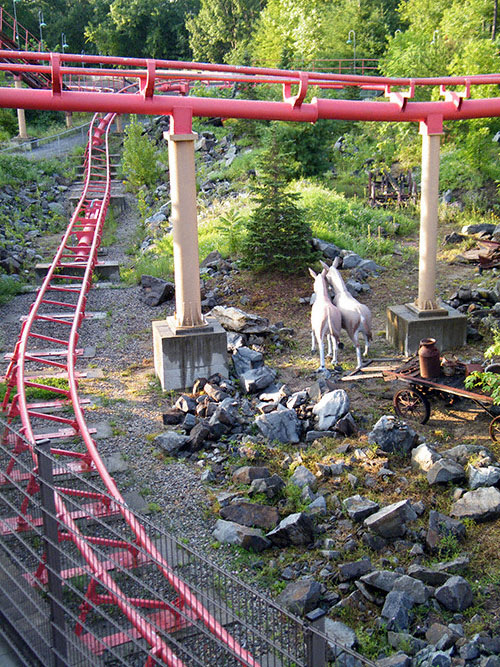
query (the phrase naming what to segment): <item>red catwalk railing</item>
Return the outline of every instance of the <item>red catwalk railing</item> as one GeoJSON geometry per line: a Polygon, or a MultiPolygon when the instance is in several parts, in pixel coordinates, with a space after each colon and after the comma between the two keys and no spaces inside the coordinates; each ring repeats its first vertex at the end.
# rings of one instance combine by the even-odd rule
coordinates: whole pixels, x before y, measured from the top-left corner
{"type": "MultiPolygon", "coordinates": [[[[96,116],[90,128],[86,155],[83,193],[37,296],[23,325],[6,374],[7,389],[3,404],[10,424],[20,418],[22,438],[15,438],[12,456],[6,467],[3,481],[10,477],[26,483],[27,493],[17,515],[0,521],[0,536],[28,530],[35,520],[28,516],[28,498],[40,491],[36,478],[38,464],[35,446],[38,440],[76,437],[85,444],[85,452],[52,446],[51,454],[72,459],[72,469],[76,472],[96,470],[105,484],[106,491],[118,504],[97,492],[59,486],[55,497],[57,515],[63,527],[60,539],[70,539],[78,549],[92,573],[87,591],[88,602],[82,606],[81,621],[86,617],[91,604],[111,604],[117,606],[151,648],[151,657],[176,667],[183,664],[159,635],[158,630],[141,610],[148,609],[162,610],[160,628],[165,631],[175,631],[185,626],[187,621],[179,616],[179,608],[186,609],[187,618],[200,619],[214,635],[225,644],[242,665],[255,666],[259,664],[215,619],[181,579],[177,576],[147,535],[141,523],[125,504],[122,496],[102,460],[87,426],[78,391],[78,373],[75,366],[79,353],[78,347],[79,330],[86,316],[85,308],[110,197],[110,177],[108,135],[114,113],[100,119],[96,116]],[[178,596],[172,605],[150,599],[137,599],[126,596],[93,550],[96,542],[78,528],[76,520],[109,517],[120,513],[132,532],[137,545],[147,552],[178,596]],[[54,388],[35,377],[45,367],[60,374],[67,382],[67,388],[54,388]],[[29,448],[34,466],[30,474],[15,470],[15,456],[29,448]],[[69,511],[65,498],[75,496],[90,501],[74,512],[69,511]],[[32,403],[26,398],[29,387],[47,395],[47,399],[32,403]],[[46,423],[59,425],[59,430],[49,434],[40,430],[46,423]],[[51,412],[61,408],[74,412],[69,416],[51,412]],[[106,596],[97,592],[98,585],[106,588],[106,596]],[[54,391],[60,396],[59,400],[49,400],[54,391]],[[50,349],[40,349],[40,344],[54,346],[50,349]]],[[[78,622],[74,632],[82,634],[82,625],[78,622]]],[[[38,572],[39,580],[44,576],[43,565],[38,572]]],[[[126,547],[124,542],[109,546],[126,547]]]]}

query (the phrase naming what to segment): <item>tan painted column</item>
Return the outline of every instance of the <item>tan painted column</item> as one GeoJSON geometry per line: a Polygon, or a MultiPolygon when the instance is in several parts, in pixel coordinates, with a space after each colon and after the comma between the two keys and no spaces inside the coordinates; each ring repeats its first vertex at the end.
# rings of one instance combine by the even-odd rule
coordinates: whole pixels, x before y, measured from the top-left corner
{"type": "Polygon", "coordinates": [[[121,114],[117,114],[115,118],[116,129],[116,133],[119,134],[123,134],[123,121],[122,116],[121,114]]]}
{"type": "Polygon", "coordinates": [[[72,112],[65,112],[65,118],[66,126],[67,128],[71,128],[73,126],[72,117],[72,112]]]}
{"type": "Polygon", "coordinates": [[[421,188],[420,238],[419,259],[419,273],[418,296],[416,305],[419,310],[434,310],[439,308],[436,299],[436,266],[439,190],[440,138],[442,131],[442,117],[429,119],[419,125],[422,136],[422,165],[421,188]]]}
{"type": "MultiPolygon", "coordinates": [[[[18,124],[19,132],[19,137],[22,139],[28,139],[25,116],[25,110],[20,108],[17,111],[18,124]]],[[[15,88],[22,88],[22,81],[19,77],[15,77],[15,88]]]]}
{"type": "Polygon", "coordinates": [[[182,134],[173,134],[165,133],[169,147],[170,190],[172,211],[174,264],[176,304],[175,321],[176,326],[181,328],[205,326],[201,311],[197,217],[194,145],[196,137],[196,133],[182,134]]]}

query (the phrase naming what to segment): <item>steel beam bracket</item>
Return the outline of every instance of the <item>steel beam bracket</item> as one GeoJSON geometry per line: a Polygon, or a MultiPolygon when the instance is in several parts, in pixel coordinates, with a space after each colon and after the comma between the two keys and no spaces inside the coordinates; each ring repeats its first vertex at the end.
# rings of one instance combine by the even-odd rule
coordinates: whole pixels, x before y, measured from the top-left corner
{"type": "Polygon", "coordinates": [[[291,92],[292,82],[287,82],[283,84],[283,100],[291,105],[293,109],[300,108],[305,98],[307,92],[309,76],[308,73],[303,72],[299,72],[299,90],[297,95],[292,96],[291,92]]]}
{"type": "Polygon", "coordinates": [[[156,67],[155,61],[151,59],[147,59],[147,73],[146,77],[140,77],[140,82],[141,92],[142,96],[146,99],[153,97],[155,81],[156,67]]]}
{"type": "Polygon", "coordinates": [[[446,102],[452,102],[457,110],[460,110],[464,99],[470,99],[470,81],[467,77],[465,80],[465,90],[461,91],[453,91],[447,90],[445,85],[440,85],[440,95],[444,97],[446,102]]]}
{"type": "Polygon", "coordinates": [[[400,92],[391,92],[391,85],[387,85],[385,88],[385,96],[389,98],[391,103],[397,104],[400,110],[402,111],[405,109],[408,99],[414,98],[415,88],[415,83],[413,79],[410,79],[410,86],[409,90],[400,92]]]}
{"type": "Polygon", "coordinates": [[[61,72],[60,53],[51,53],[50,56],[51,65],[52,93],[53,96],[61,94],[62,88],[61,76],[61,72]]]}

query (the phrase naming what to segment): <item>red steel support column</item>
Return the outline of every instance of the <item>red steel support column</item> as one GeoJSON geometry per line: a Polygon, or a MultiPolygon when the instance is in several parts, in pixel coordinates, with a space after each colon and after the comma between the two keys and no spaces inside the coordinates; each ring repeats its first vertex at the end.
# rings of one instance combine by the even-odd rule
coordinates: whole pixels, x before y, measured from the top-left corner
{"type": "Polygon", "coordinates": [[[439,308],[436,299],[436,267],[439,185],[440,141],[440,137],[443,133],[441,116],[429,116],[427,120],[420,123],[420,132],[422,136],[422,161],[421,196],[419,274],[418,296],[416,305],[419,310],[435,310],[439,308]]]}
{"type": "Polygon", "coordinates": [[[201,312],[201,305],[197,219],[194,144],[197,135],[191,131],[191,113],[173,119],[173,132],[166,134],[169,147],[169,160],[173,234],[173,244],[176,302],[175,325],[180,328],[199,327],[205,325],[201,312]]]}

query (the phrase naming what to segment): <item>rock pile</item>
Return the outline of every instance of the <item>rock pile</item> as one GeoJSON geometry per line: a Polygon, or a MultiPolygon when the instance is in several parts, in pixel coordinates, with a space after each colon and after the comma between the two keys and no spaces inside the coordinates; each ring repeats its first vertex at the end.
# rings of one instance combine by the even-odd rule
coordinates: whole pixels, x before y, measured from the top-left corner
{"type": "MultiPolygon", "coordinates": [[[[500,515],[500,467],[488,447],[462,444],[443,451],[419,437],[408,425],[387,414],[380,418],[363,441],[341,440],[356,430],[347,393],[322,378],[309,387],[293,393],[275,383],[275,373],[265,365],[261,354],[244,343],[270,326],[267,321],[228,309],[215,312],[234,332],[232,351],[236,379],[211,378],[197,382],[191,395],[183,395],[163,419],[183,432],[168,431],[158,436],[156,444],[171,455],[198,458],[203,480],[217,483],[217,519],[212,536],[218,541],[271,557],[268,566],[284,587],[277,601],[296,614],[305,614],[319,607],[338,618],[351,610],[379,618],[374,623],[387,632],[387,645],[380,650],[379,667],[394,665],[477,665],[481,667],[498,667],[498,638],[492,631],[466,636],[466,617],[476,600],[467,573],[470,557],[460,549],[466,534],[465,518],[484,522],[500,515]],[[448,515],[402,494],[408,482],[399,469],[404,460],[423,476],[430,489],[458,482],[448,515]],[[380,482],[396,478],[400,500],[384,503],[370,497],[380,482]],[[321,437],[330,437],[328,454],[306,466],[301,453],[321,437]],[[288,550],[298,548],[310,552],[310,558],[287,557],[288,550]],[[243,459],[239,466],[232,463],[237,458],[243,459]]],[[[329,617],[325,627],[337,665],[355,664],[339,645],[360,648],[356,629],[329,617]]]]}
{"type": "Polygon", "coordinates": [[[17,189],[8,185],[0,188],[0,220],[3,216],[9,224],[2,224],[0,232],[0,268],[4,273],[16,275],[25,270],[29,270],[36,262],[43,261],[37,250],[38,243],[37,239],[49,231],[54,231],[64,220],[66,209],[65,200],[68,187],[64,179],[55,175],[52,185],[42,186],[38,183],[29,183],[17,189]]]}

